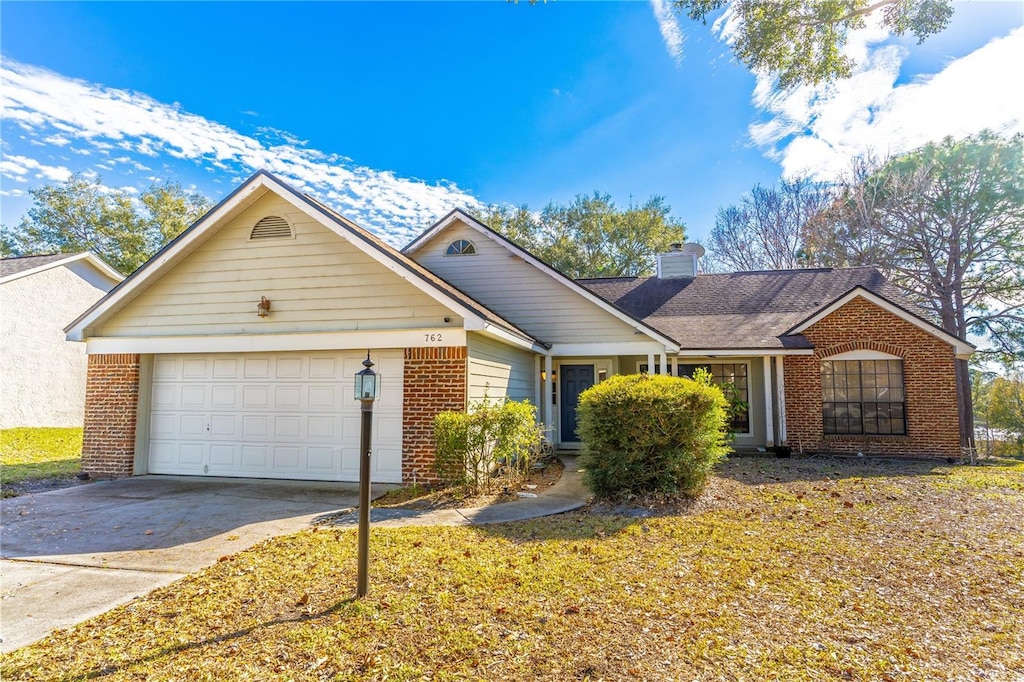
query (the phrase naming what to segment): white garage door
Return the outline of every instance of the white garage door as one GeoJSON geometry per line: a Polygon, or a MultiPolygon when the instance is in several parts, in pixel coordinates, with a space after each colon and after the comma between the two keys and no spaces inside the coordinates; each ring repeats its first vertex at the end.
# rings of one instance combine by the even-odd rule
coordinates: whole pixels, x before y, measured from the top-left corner
{"type": "MultiPolygon", "coordinates": [[[[150,429],[149,473],[341,481],[359,481],[360,404],[352,397],[355,372],[361,370],[365,354],[347,352],[293,353],[157,355],[154,360],[150,429]]],[[[401,482],[403,352],[387,351],[372,356],[381,381],[381,396],[374,406],[372,480],[378,482],[401,482]]]]}

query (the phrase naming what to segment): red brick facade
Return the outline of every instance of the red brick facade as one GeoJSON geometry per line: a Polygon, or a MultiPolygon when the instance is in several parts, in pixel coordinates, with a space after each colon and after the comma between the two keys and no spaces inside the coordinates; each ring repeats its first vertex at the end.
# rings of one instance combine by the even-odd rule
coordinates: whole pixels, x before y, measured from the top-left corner
{"type": "Polygon", "coordinates": [[[814,356],[787,356],[784,361],[787,433],[787,443],[797,451],[854,454],[960,457],[958,408],[953,348],[943,341],[863,298],[856,298],[802,332],[816,347],[814,356]],[[876,350],[901,357],[904,362],[905,404],[908,434],[901,436],[823,435],[821,363],[824,358],[854,350],[876,350]]]}
{"type": "Polygon", "coordinates": [[[102,354],[88,356],[88,362],[82,459],[82,470],[94,477],[110,477],[128,476],[134,474],[135,439],[140,373],[140,356],[136,354],[102,354]]]}
{"type": "Polygon", "coordinates": [[[441,347],[437,348],[405,348],[403,412],[403,481],[437,482],[438,478],[433,468],[435,454],[433,430],[433,421],[436,414],[449,410],[464,410],[466,406],[467,347],[441,347]]]}

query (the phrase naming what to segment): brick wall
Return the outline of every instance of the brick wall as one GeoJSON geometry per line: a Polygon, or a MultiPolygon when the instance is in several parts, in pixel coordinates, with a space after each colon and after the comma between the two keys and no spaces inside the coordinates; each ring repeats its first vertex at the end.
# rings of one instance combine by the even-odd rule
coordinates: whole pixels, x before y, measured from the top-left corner
{"type": "Polygon", "coordinates": [[[806,452],[826,452],[848,454],[862,452],[867,455],[960,457],[958,408],[953,347],[863,298],[856,298],[802,332],[816,347],[814,356],[787,356],[784,361],[788,445],[806,452]],[[820,365],[824,358],[853,350],[876,350],[903,358],[906,401],[907,436],[843,436],[823,434],[820,365]]]}
{"type": "Polygon", "coordinates": [[[133,475],[134,463],[136,424],[140,371],[140,356],[136,354],[100,354],[88,356],[88,365],[86,389],[82,470],[95,477],[113,477],[133,475]]]}
{"type": "Polygon", "coordinates": [[[437,482],[438,478],[433,468],[435,453],[433,435],[433,419],[437,413],[449,410],[463,410],[466,406],[467,347],[439,347],[435,348],[406,348],[404,358],[403,436],[403,481],[437,482]]]}

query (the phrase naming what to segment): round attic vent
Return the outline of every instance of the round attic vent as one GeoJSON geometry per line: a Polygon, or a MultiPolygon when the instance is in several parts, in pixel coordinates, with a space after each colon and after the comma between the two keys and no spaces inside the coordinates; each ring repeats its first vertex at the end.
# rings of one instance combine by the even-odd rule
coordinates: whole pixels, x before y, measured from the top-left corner
{"type": "Polygon", "coordinates": [[[250,235],[250,240],[277,239],[293,238],[291,227],[286,220],[278,216],[268,216],[259,220],[253,228],[250,235]]]}

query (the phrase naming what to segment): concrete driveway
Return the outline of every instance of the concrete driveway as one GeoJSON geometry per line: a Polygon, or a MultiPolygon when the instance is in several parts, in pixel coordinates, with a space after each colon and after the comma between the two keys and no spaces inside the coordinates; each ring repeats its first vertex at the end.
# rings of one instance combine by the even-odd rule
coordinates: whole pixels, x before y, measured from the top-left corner
{"type": "MultiPolygon", "coordinates": [[[[307,528],[317,516],[356,506],[359,488],[354,484],[163,476],[146,476],[91,484],[0,501],[0,592],[0,651],[7,652],[41,639],[57,628],[68,627],[99,614],[266,539],[307,528]]],[[[394,486],[374,486],[374,496],[394,486]]]]}

